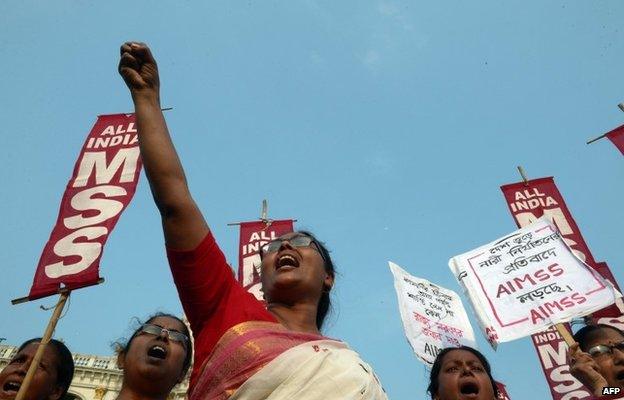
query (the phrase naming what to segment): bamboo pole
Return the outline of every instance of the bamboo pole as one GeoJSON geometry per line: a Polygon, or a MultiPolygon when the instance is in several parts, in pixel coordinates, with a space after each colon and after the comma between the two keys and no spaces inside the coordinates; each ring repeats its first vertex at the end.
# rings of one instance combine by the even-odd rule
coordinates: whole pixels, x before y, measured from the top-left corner
{"type": "MultiPolygon", "coordinates": [[[[586,142],[588,144],[590,144],[607,136],[609,134],[607,133],[604,134],[595,138],[591,139],[586,142]]],[[[619,103],[618,106],[619,109],[624,112],[624,103],[619,103]]]]}
{"type": "Polygon", "coordinates": [[[568,346],[570,346],[575,343],[575,341],[571,334],[562,322],[557,324],[555,324],[555,326],[557,330],[568,346]]]}
{"type": "MultiPolygon", "coordinates": [[[[39,297],[32,299],[28,296],[23,297],[11,300],[11,304],[15,305],[23,303],[30,301],[37,300],[39,297]]],[[[85,286],[81,286],[76,288],[72,288],[71,290],[101,284],[105,282],[104,278],[100,277],[96,282],[92,283],[89,284],[85,286]]],[[[43,297],[51,296],[55,294],[60,294],[67,290],[66,288],[59,288],[56,293],[51,293],[47,295],[43,297]]]]}
{"type": "Polygon", "coordinates": [[[63,309],[70,294],[69,290],[61,292],[58,303],[57,303],[47,327],[24,379],[16,396],[15,400],[23,400],[27,394],[30,384],[39,365],[45,349],[51,338],[63,309]]]}
{"type": "Polygon", "coordinates": [[[591,139],[586,142],[586,144],[590,144],[603,138],[607,136],[608,133],[606,133],[598,137],[591,139]]]}
{"type": "Polygon", "coordinates": [[[525,186],[529,186],[529,183],[525,172],[522,166],[517,166],[517,168],[521,176],[525,186]]]}
{"type": "MultiPolygon", "coordinates": [[[[262,199],[262,205],[260,221],[264,222],[267,226],[267,227],[274,221],[270,219],[268,217],[268,203],[266,199],[262,199]]],[[[237,222],[233,223],[228,223],[227,226],[237,226],[243,224],[243,222],[237,222]]],[[[293,222],[297,222],[297,219],[292,219],[293,222]]]]}

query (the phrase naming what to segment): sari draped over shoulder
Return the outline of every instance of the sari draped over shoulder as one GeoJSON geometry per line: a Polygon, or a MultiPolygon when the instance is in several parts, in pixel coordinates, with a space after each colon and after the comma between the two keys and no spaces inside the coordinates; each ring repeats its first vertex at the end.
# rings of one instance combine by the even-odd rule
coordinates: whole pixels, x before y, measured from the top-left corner
{"type": "Polygon", "coordinates": [[[228,399],[241,385],[262,368],[284,352],[303,343],[324,338],[318,335],[288,331],[285,327],[278,323],[263,321],[250,321],[240,323],[226,331],[200,368],[197,381],[193,388],[190,396],[190,400],[228,399]]]}
{"type": "Polygon", "coordinates": [[[225,334],[201,368],[197,382],[190,396],[191,400],[227,399],[234,400],[256,400],[267,399],[276,400],[297,399],[306,400],[349,399],[382,400],[388,399],[371,367],[360,359],[359,355],[342,342],[325,338],[317,335],[290,331],[278,323],[251,321],[236,325],[225,334]]]}
{"type": "Polygon", "coordinates": [[[315,334],[290,331],[279,323],[266,307],[236,281],[226,259],[209,231],[200,244],[193,250],[166,249],[172,273],[180,298],[194,335],[194,366],[191,378],[189,400],[252,400],[269,399],[273,400],[292,399],[312,400],[347,399],[384,400],[386,396],[371,368],[361,360],[358,354],[348,348],[346,344],[315,334]]]}

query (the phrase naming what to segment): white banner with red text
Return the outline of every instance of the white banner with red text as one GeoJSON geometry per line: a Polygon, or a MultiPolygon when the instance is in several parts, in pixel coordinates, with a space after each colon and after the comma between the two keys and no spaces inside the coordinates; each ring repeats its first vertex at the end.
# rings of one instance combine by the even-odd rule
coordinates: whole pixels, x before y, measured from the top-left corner
{"type": "Polygon", "coordinates": [[[555,225],[547,217],[543,217],[528,226],[471,251],[452,258],[448,265],[460,284],[464,287],[487,339],[494,346],[501,342],[511,341],[543,330],[557,323],[568,322],[573,318],[586,315],[612,304],[621,296],[617,290],[596,272],[580,260],[565,243],[555,225]]]}
{"type": "Polygon", "coordinates": [[[436,285],[426,280],[412,276],[396,264],[389,261],[389,266],[394,278],[394,285],[396,290],[400,313],[406,336],[417,358],[430,367],[439,353],[445,347],[457,347],[464,345],[477,348],[474,332],[471,326],[460,298],[456,293],[451,290],[436,285]]]}
{"type": "MultiPolygon", "coordinates": [[[[500,186],[510,211],[518,227],[524,227],[544,215],[549,216],[557,226],[565,241],[572,249],[575,254],[600,273],[604,278],[609,279],[608,275],[603,274],[604,269],[600,270],[600,264],[596,263],[581,233],[579,228],[556,185],[552,177],[546,177],[500,186]]],[[[593,395],[577,380],[570,373],[565,354],[567,346],[555,328],[532,335],[532,340],[549,386],[553,400],[594,399],[593,395]]],[[[600,318],[597,321],[614,325],[620,328],[624,328],[624,318],[611,315],[615,306],[608,306],[610,317],[600,318]]],[[[617,283],[613,279],[611,282],[617,287],[617,283]]],[[[603,310],[599,310],[596,314],[602,314],[603,310]]]]}

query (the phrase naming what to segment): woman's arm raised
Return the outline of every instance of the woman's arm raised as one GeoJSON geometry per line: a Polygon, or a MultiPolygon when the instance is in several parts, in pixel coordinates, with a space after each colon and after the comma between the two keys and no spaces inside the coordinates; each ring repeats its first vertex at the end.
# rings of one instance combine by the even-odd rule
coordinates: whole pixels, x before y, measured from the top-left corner
{"type": "Polygon", "coordinates": [[[119,66],[119,72],[130,90],[135,107],[141,154],[153,197],[161,215],[166,244],[170,248],[181,250],[189,250],[195,248],[207,234],[209,229],[200,211],[194,201],[189,191],[183,168],[170,137],[165,120],[160,107],[158,66],[148,47],[144,43],[127,42],[122,45],[119,66]]]}

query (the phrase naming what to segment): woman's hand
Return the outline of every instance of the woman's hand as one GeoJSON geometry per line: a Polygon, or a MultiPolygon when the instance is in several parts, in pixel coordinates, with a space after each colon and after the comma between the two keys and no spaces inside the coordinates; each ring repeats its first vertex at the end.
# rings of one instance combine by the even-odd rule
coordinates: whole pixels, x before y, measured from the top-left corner
{"type": "Polygon", "coordinates": [[[121,56],[120,58],[118,70],[130,90],[132,96],[135,101],[140,97],[159,98],[159,78],[157,64],[148,46],[143,43],[127,42],[121,46],[120,51],[121,56]]]}
{"type": "Polygon", "coordinates": [[[568,362],[571,374],[589,389],[590,389],[595,396],[602,396],[602,389],[608,385],[606,379],[601,375],[600,370],[597,364],[590,354],[581,351],[578,343],[574,343],[568,350],[568,362]]]}
{"type": "Polygon", "coordinates": [[[181,250],[194,249],[208,233],[208,227],[201,213],[191,196],[186,180],[183,168],[170,137],[166,123],[160,107],[159,90],[159,77],[157,65],[147,45],[143,43],[127,42],[120,47],[121,54],[118,70],[130,90],[134,103],[141,155],[145,170],[155,202],[161,214],[166,243],[171,248],[181,250]]]}

